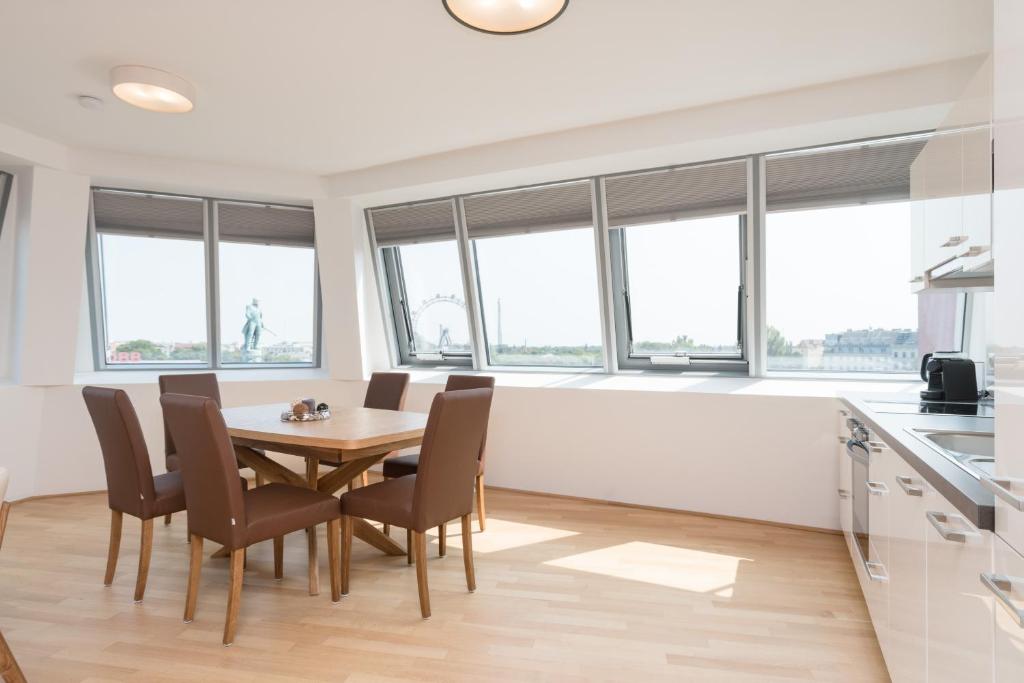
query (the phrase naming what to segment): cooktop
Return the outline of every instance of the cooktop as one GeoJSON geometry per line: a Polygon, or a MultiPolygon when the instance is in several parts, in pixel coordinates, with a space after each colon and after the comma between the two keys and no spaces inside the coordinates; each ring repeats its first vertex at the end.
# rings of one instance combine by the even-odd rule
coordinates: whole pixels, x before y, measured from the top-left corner
{"type": "Polygon", "coordinates": [[[928,401],[910,402],[868,401],[866,405],[876,412],[885,413],[962,415],[992,418],[995,417],[994,404],[989,400],[972,403],[928,401]]]}

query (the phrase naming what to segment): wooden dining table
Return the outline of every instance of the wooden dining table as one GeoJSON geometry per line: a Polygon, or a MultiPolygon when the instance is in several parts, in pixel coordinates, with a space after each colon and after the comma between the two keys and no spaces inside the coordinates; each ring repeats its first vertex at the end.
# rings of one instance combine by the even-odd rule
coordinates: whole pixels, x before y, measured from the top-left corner
{"type": "MultiPolygon", "coordinates": [[[[235,448],[238,461],[258,473],[267,481],[303,486],[333,494],[361,476],[369,468],[396,450],[420,445],[428,417],[424,413],[355,407],[332,408],[329,420],[298,422],[281,421],[281,414],[289,408],[284,404],[268,404],[222,409],[223,416],[234,445],[249,448],[235,448]],[[305,458],[305,476],[268,457],[264,451],[305,458]],[[331,466],[324,474],[320,474],[321,463],[331,466]]],[[[406,555],[406,550],[364,519],[353,519],[353,532],[355,536],[389,555],[406,555]]],[[[316,549],[314,536],[310,542],[310,554],[315,555],[316,549]]]]}

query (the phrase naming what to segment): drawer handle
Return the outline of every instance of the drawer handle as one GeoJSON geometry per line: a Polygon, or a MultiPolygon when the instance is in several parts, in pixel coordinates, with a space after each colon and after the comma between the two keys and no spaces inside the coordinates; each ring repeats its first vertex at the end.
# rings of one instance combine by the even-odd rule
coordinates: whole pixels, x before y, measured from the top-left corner
{"type": "Polygon", "coordinates": [[[923,489],[915,485],[914,487],[912,478],[907,476],[896,476],[896,481],[905,493],[906,495],[910,496],[921,497],[923,494],[923,489]]]}
{"type": "Polygon", "coordinates": [[[870,580],[878,582],[888,582],[888,577],[886,569],[880,562],[871,562],[865,561],[864,564],[865,570],[870,580]]]}
{"type": "Polygon", "coordinates": [[[1019,511],[1024,511],[1024,497],[1015,494],[1011,492],[1010,487],[1016,480],[1004,478],[1000,479],[986,477],[981,480],[982,485],[1012,507],[1019,511]]]}
{"type": "Polygon", "coordinates": [[[883,482],[868,481],[864,482],[868,491],[871,495],[879,496],[886,495],[890,492],[887,487],[883,482]]]}
{"type": "Polygon", "coordinates": [[[872,453],[881,453],[886,450],[888,450],[888,446],[882,442],[872,441],[868,441],[872,453]]]}
{"type": "Polygon", "coordinates": [[[849,491],[841,488],[837,490],[838,497],[841,499],[845,499],[849,498],[849,491]]]}
{"type": "Polygon", "coordinates": [[[1007,576],[988,573],[980,573],[980,580],[995,597],[1000,604],[1011,616],[1019,627],[1024,628],[1024,610],[1019,609],[1014,606],[1008,593],[1012,590],[1014,579],[1007,576]]]}
{"type": "Polygon", "coordinates": [[[840,434],[837,438],[839,443],[844,444],[847,442],[848,438],[841,435],[840,434]]]}
{"type": "Polygon", "coordinates": [[[945,247],[950,247],[957,246],[967,241],[968,241],[969,237],[965,235],[956,235],[954,236],[950,236],[945,243],[940,246],[945,247]]]}
{"type": "Polygon", "coordinates": [[[962,530],[953,530],[948,527],[950,516],[943,513],[933,512],[926,512],[926,516],[932,525],[944,540],[961,543],[966,543],[968,537],[976,537],[981,535],[977,532],[962,530]]]}

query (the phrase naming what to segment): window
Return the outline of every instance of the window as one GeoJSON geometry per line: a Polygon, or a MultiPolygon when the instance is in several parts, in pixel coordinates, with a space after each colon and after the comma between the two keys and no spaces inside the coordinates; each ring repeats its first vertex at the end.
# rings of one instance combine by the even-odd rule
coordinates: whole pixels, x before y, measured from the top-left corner
{"type": "Polygon", "coordinates": [[[677,166],[445,198],[366,211],[371,240],[375,240],[382,301],[388,308],[401,364],[590,368],[611,366],[611,354],[625,370],[700,371],[746,375],[751,372],[886,373],[896,376],[917,372],[923,351],[961,350],[972,311],[969,296],[950,290],[912,294],[910,167],[932,134],[925,133],[677,166]]]}
{"type": "Polygon", "coordinates": [[[313,217],[310,210],[216,201],[218,237],[219,330],[221,364],[313,363],[315,355],[317,301],[313,217]]]}
{"type": "Polygon", "coordinates": [[[597,367],[603,364],[603,357],[590,184],[589,180],[535,188],[474,196],[464,199],[468,235],[474,252],[488,362],[493,365],[597,367]]]}
{"type": "Polygon", "coordinates": [[[911,204],[909,200],[909,168],[926,140],[918,137],[892,142],[867,145],[850,145],[768,157],[766,161],[767,209],[765,236],[766,249],[767,369],[781,371],[908,373],[917,372],[923,336],[953,345],[962,317],[963,299],[954,294],[913,294],[908,284],[911,262],[911,204]]]}
{"type": "Polygon", "coordinates": [[[213,367],[236,363],[315,364],[319,318],[311,210],[213,201],[197,198],[97,189],[93,191],[89,270],[93,294],[93,316],[97,366],[111,368],[167,366],[213,367]],[[250,307],[256,299],[255,323],[249,326],[253,347],[246,352],[242,347],[249,308],[238,302],[244,299],[250,307]],[[218,244],[207,239],[215,216],[222,229],[218,244]],[[210,343],[219,331],[221,346],[210,343]],[[220,272],[214,282],[207,274],[220,272]],[[259,326],[259,311],[266,311],[259,326]],[[214,311],[220,310],[220,327],[214,311]],[[210,268],[214,257],[218,268],[210,268]]]}
{"type": "Polygon", "coordinates": [[[382,249],[382,262],[390,294],[391,313],[398,343],[400,362],[407,364],[435,364],[470,365],[472,361],[470,329],[456,234],[453,201],[446,201],[374,209],[368,213],[377,246],[382,249]]]}
{"type": "Polygon", "coordinates": [[[109,366],[124,366],[208,363],[204,231],[204,202],[199,199],[155,196],[112,192],[95,192],[93,197],[100,290],[102,294],[102,358],[109,366]]]}
{"type": "Polygon", "coordinates": [[[744,370],[743,328],[745,215],[747,207],[747,160],[740,160],[706,165],[688,166],[607,178],[604,183],[612,254],[612,276],[616,302],[616,335],[620,368],[645,368],[696,364],[706,368],[744,370]]]}

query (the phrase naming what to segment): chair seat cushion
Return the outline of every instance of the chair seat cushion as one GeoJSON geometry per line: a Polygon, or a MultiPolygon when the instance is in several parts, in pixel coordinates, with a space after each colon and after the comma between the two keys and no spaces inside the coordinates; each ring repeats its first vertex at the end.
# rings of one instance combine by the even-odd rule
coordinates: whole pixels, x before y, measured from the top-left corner
{"type": "Polygon", "coordinates": [[[385,459],[383,462],[382,473],[385,478],[396,478],[416,474],[418,469],[419,453],[403,455],[385,459]]]}
{"type": "Polygon", "coordinates": [[[182,511],[186,509],[186,504],[182,477],[180,472],[176,471],[154,476],[155,499],[151,509],[153,517],[157,517],[182,511]]]}
{"type": "Polygon", "coordinates": [[[341,496],[341,514],[364,518],[405,528],[410,528],[412,517],[412,504],[416,475],[390,479],[365,487],[358,488],[341,496]]]}
{"type": "Polygon", "coordinates": [[[339,500],[329,494],[310,489],[277,483],[272,483],[246,491],[244,499],[247,525],[246,534],[247,545],[318,525],[327,521],[340,518],[339,500]]]}

